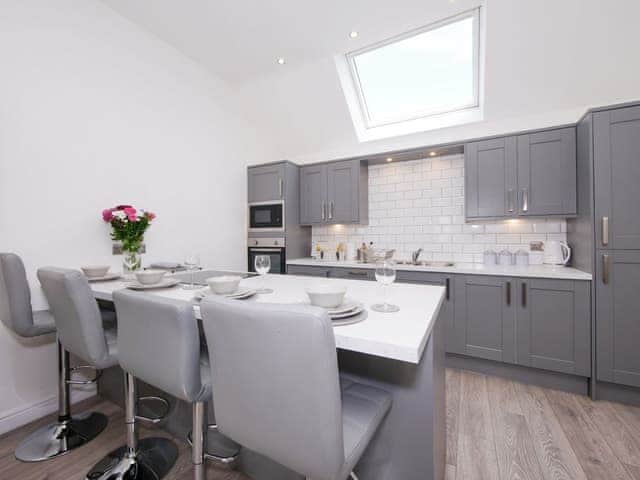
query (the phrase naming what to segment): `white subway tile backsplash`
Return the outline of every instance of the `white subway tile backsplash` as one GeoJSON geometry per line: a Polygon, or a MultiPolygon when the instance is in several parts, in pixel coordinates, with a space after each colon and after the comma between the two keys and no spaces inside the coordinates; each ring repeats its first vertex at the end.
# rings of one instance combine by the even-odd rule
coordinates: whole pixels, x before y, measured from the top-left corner
{"type": "Polygon", "coordinates": [[[494,222],[466,223],[464,217],[464,155],[454,155],[449,157],[429,158],[396,164],[373,165],[369,167],[369,225],[313,227],[313,243],[321,242],[329,250],[333,250],[339,242],[352,242],[356,244],[374,242],[374,246],[396,249],[396,258],[409,258],[412,251],[423,248],[421,258],[427,260],[483,263],[483,251],[490,249],[497,251],[507,249],[514,252],[520,249],[528,250],[530,241],[566,240],[566,222],[561,219],[516,219],[494,222]]]}

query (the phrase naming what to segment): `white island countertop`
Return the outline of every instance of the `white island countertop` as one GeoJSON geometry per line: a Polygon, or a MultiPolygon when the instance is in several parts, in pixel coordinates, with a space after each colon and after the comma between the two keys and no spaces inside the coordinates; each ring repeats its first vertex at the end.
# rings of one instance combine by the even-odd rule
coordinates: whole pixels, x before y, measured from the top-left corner
{"type": "MultiPolygon", "coordinates": [[[[395,269],[399,271],[413,271],[456,274],[470,274],[496,276],[523,277],[588,281],[592,280],[592,274],[570,267],[546,265],[512,266],[487,265],[476,263],[457,263],[453,266],[447,267],[442,266],[410,265],[397,263],[395,269]]],[[[287,265],[311,266],[316,267],[375,269],[375,264],[360,263],[355,261],[317,260],[313,258],[301,258],[297,259],[287,260],[287,265]]]]}
{"type": "MultiPolygon", "coordinates": [[[[336,282],[347,286],[347,297],[360,301],[367,307],[368,315],[364,321],[354,324],[334,327],[335,340],[337,348],[418,364],[421,358],[439,312],[445,295],[445,288],[440,286],[401,284],[395,284],[389,287],[389,302],[399,306],[401,311],[394,313],[379,313],[371,310],[369,305],[382,302],[382,291],[380,286],[374,282],[358,280],[325,279],[288,275],[269,275],[265,276],[264,282],[266,287],[273,289],[273,294],[256,295],[250,300],[236,300],[270,303],[299,303],[306,300],[305,286],[314,283],[336,282]]],[[[96,299],[111,301],[113,292],[126,287],[126,282],[119,280],[114,281],[90,283],[96,299]]],[[[192,301],[196,291],[184,290],[178,286],[169,289],[147,290],[149,294],[187,301],[192,301]]],[[[255,277],[242,279],[241,286],[260,288],[262,279],[255,277]]],[[[196,303],[195,312],[198,318],[200,313],[196,303]]]]}

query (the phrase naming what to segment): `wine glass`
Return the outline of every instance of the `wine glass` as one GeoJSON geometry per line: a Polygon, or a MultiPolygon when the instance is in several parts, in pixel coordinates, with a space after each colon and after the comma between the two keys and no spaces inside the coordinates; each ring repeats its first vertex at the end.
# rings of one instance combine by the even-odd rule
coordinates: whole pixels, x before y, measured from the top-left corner
{"type": "Polygon", "coordinates": [[[272,293],[273,289],[265,288],[265,275],[270,271],[271,267],[271,261],[269,255],[256,255],[254,265],[257,273],[261,276],[262,282],[262,287],[256,291],[260,294],[265,294],[272,293]]]}
{"type": "Polygon", "coordinates": [[[384,313],[390,313],[399,311],[399,306],[388,303],[388,287],[396,280],[396,272],[394,263],[388,259],[380,262],[376,265],[375,274],[376,279],[383,287],[383,304],[375,304],[371,306],[372,310],[384,313]]]}
{"type": "Polygon", "coordinates": [[[194,277],[195,275],[195,271],[199,268],[200,264],[200,258],[198,254],[194,253],[188,253],[185,257],[183,262],[186,269],[190,274],[190,284],[184,284],[183,287],[185,289],[192,290],[200,287],[200,285],[196,285],[194,277]]]}

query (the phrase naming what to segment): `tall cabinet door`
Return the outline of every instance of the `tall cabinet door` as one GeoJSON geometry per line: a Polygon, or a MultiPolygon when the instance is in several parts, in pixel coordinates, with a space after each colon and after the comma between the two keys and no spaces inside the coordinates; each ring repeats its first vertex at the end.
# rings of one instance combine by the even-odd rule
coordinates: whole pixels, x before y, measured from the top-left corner
{"type": "Polygon", "coordinates": [[[597,256],[595,284],[596,298],[597,379],[610,382],[640,387],[640,251],[599,251],[597,256]]]}
{"type": "Polygon", "coordinates": [[[517,163],[518,179],[518,214],[524,216],[565,215],[575,215],[577,210],[576,199],[576,135],[575,128],[568,128],[523,135],[517,137],[518,157],[517,163]]]}
{"type": "Polygon", "coordinates": [[[458,340],[464,347],[464,353],[470,356],[515,364],[515,282],[512,278],[495,277],[469,276],[460,275],[455,277],[455,306],[454,310],[456,334],[458,340]]]}
{"type": "Polygon", "coordinates": [[[313,165],[300,168],[300,223],[305,225],[320,224],[325,223],[327,219],[327,169],[326,165],[313,165]]]}
{"type": "Polygon", "coordinates": [[[328,220],[332,223],[346,223],[357,222],[359,217],[359,204],[358,200],[359,190],[360,160],[329,163],[327,169],[328,197],[328,220]]]}
{"type": "Polygon", "coordinates": [[[283,199],[284,195],[285,169],[285,165],[282,163],[269,165],[248,168],[248,202],[254,202],[276,201],[283,199]]]}
{"type": "Polygon", "coordinates": [[[596,221],[596,244],[598,248],[625,249],[640,249],[640,216],[637,209],[640,204],[640,106],[594,113],[595,189],[596,221]]]}
{"type": "Polygon", "coordinates": [[[491,140],[470,143],[465,146],[465,214],[467,218],[486,218],[512,216],[516,214],[516,192],[517,186],[516,163],[516,137],[505,137],[491,140]]]}
{"type": "Polygon", "coordinates": [[[591,376],[591,342],[590,283],[586,281],[578,281],[539,279],[519,279],[517,290],[517,363],[526,366],[585,376],[591,376]]]}

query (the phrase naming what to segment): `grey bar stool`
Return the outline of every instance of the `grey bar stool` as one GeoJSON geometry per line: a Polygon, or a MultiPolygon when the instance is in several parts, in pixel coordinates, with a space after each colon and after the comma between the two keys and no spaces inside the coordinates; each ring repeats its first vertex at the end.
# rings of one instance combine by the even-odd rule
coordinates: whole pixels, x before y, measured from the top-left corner
{"type": "MultiPolygon", "coordinates": [[[[33,462],[46,460],[63,455],[95,438],[107,426],[107,417],[101,413],[90,412],[71,417],[69,385],[75,383],[83,384],[92,382],[71,380],[71,370],[69,364],[69,355],[58,339],[58,418],[56,422],[42,427],[31,434],[16,447],[15,454],[17,459],[24,462],[33,462]]],[[[20,257],[13,253],[0,253],[0,318],[5,325],[18,336],[29,338],[55,333],[56,325],[53,317],[49,311],[32,311],[31,296],[24,266],[20,257]]]]}
{"type": "Polygon", "coordinates": [[[220,432],[243,445],[313,480],[343,480],[355,476],[353,470],[391,406],[391,395],[380,389],[339,378],[335,340],[331,322],[325,311],[315,307],[244,302],[236,300],[207,298],[201,304],[204,331],[209,347],[213,387],[216,392],[215,413],[220,432]]]}
{"type": "MultiPolygon", "coordinates": [[[[97,304],[94,299],[86,277],[80,271],[51,267],[38,269],[38,276],[56,322],[59,340],[65,349],[98,369],[106,369],[118,364],[117,334],[114,330],[104,329],[97,304]]],[[[100,465],[100,469],[94,469],[88,474],[87,479],[115,480],[120,479],[133,480],[160,479],[170,470],[177,458],[177,448],[171,440],[164,438],[147,438],[138,442],[135,430],[136,404],[135,380],[131,375],[125,374],[125,421],[127,445],[114,452],[100,465]]]]}
{"type": "MultiPolygon", "coordinates": [[[[217,455],[206,452],[207,436],[205,408],[207,402],[212,400],[210,373],[207,355],[202,355],[198,324],[191,304],[138,292],[122,290],[114,293],[114,300],[119,321],[119,360],[123,369],[143,381],[176,397],[192,404],[192,459],[195,480],[205,480],[205,458],[232,467],[240,447],[227,439],[225,447],[231,455],[217,455]]],[[[216,425],[208,425],[209,429],[215,429],[216,425]]]]}

